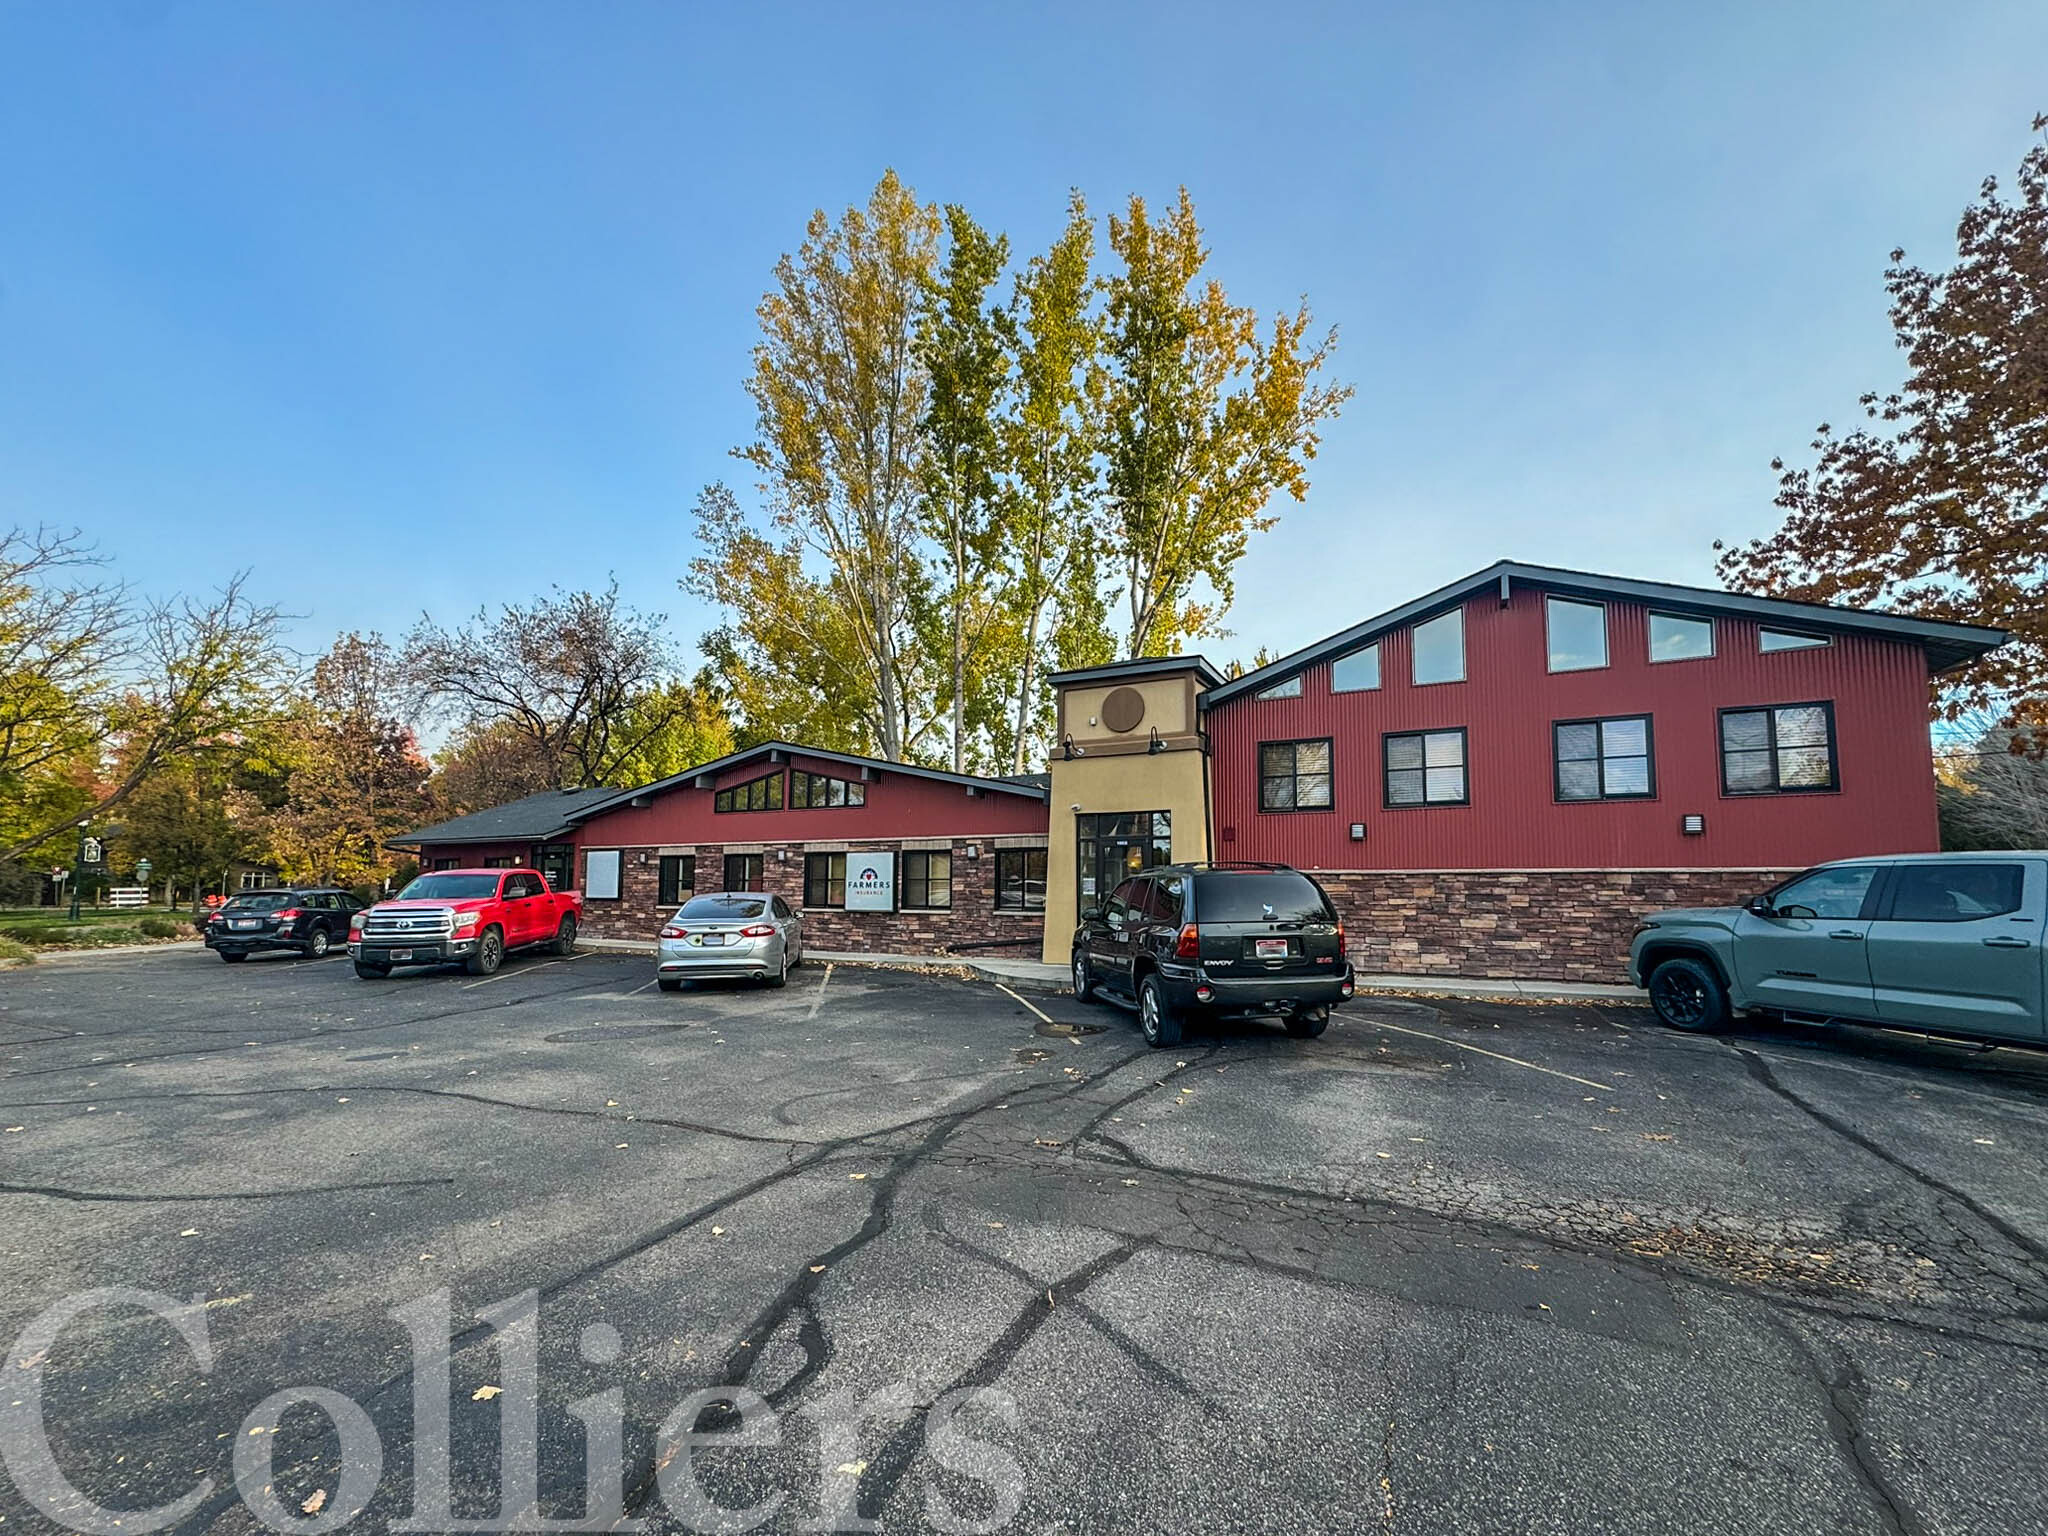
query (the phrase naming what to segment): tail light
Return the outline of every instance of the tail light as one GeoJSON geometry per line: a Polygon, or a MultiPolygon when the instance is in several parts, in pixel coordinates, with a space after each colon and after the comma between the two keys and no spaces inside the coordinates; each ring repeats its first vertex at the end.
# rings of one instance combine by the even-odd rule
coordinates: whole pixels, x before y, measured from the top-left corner
{"type": "Polygon", "coordinates": [[[687,928],[672,923],[663,927],[659,932],[659,936],[663,938],[678,938],[686,936],[688,932],[687,928]]]}
{"type": "Polygon", "coordinates": [[[1343,925],[1340,921],[1336,926],[1336,942],[1338,953],[1340,958],[1346,954],[1346,937],[1343,925]]]}
{"type": "Polygon", "coordinates": [[[766,924],[754,924],[739,930],[739,936],[750,938],[762,938],[773,936],[777,931],[774,926],[766,924]]]}
{"type": "Polygon", "coordinates": [[[1200,958],[1199,933],[1197,925],[1191,923],[1183,926],[1178,935],[1174,952],[1175,958],[1192,960],[1200,958]]]}
{"type": "Polygon", "coordinates": [[[292,908],[287,908],[274,913],[274,919],[279,922],[294,921],[301,915],[300,909],[292,908]]]}

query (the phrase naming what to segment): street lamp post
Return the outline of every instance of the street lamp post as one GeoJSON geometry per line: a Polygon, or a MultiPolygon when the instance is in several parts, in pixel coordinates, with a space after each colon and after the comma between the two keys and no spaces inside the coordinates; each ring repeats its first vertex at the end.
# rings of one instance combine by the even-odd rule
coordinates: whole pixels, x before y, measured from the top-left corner
{"type": "Polygon", "coordinates": [[[68,915],[70,921],[75,922],[80,919],[80,888],[86,861],[87,844],[89,840],[86,825],[81,825],[78,830],[79,834],[71,881],[68,915]]]}

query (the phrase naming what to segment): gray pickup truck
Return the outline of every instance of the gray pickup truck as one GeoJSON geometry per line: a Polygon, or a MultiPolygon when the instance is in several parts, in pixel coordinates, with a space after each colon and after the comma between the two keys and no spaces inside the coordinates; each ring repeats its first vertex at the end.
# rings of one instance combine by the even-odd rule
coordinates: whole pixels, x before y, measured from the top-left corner
{"type": "Polygon", "coordinates": [[[1890,856],[1826,864],[1804,872],[1738,907],[1666,911],[1645,920],[1631,943],[1631,973],[1664,1023],[1690,1032],[1718,1029],[1737,1011],[1764,1012],[1804,1022],[1849,1021],[2003,1042],[2048,1045],[2043,995],[2048,958],[2048,851],[1890,856]]]}

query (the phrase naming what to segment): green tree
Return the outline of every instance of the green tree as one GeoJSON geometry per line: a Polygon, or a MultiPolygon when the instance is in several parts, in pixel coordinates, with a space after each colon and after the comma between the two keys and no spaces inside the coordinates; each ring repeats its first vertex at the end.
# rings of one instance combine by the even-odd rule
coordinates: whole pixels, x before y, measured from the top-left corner
{"type": "Polygon", "coordinates": [[[1110,543],[1122,568],[1128,617],[1126,654],[1172,653],[1188,638],[1217,632],[1218,619],[1234,597],[1232,573],[1252,534],[1273,526],[1265,508],[1276,491],[1302,499],[1321,430],[1351,394],[1349,387],[1317,381],[1335,345],[1335,329],[1314,342],[1308,305],[1275,316],[1263,341],[1256,312],[1230,303],[1219,282],[1200,280],[1207,256],[1186,188],[1165,218],[1155,222],[1141,197],[1132,196],[1124,217],[1109,220],[1110,240],[1123,268],[1108,278],[1105,393],[1110,543]],[[1211,596],[1198,596],[1197,581],[1206,581],[1211,596]]]}
{"type": "Polygon", "coordinates": [[[1091,496],[1095,486],[1101,425],[1098,394],[1090,387],[1098,372],[1102,331],[1093,309],[1098,287],[1090,272],[1094,230],[1081,195],[1072,194],[1066,227],[1048,252],[1033,257],[1016,278],[1012,307],[1017,383],[1013,406],[1000,427],[1010,480],[1004,518],[1005,556],[1011,574],[1006,608],[1020,631],[1010,701],[1009,769],[1022,772],[1045,733],[1041,655],[1049,626],[1055,630],[1058,665],[1084,665],[1106,632],[1106,606],[1101,598],[1101,527],[1091,496]]]}
{"type": "Polygon", "coordinates": [[[993,584],[1003,532],[998,516],[1002,447],[998,424],[1009,383],[1009,316],[987,299],[1008,261],[1008,239],[989,235],[958,205],[946,209],[947,253],[942,268],[928,284],[918,326],[916,356],[928,379],[920,471],[922,525],[939,547],[938,578],[925,603],[939,618],[947,664],[943,699],[949,710],[952,771],[965,772],[969,761],[969,716],[979,712],[970,700],[970,686],[984,683],[987,675],[973,663],[979,644],[999,615],[993,584]]]}
{"type": "Polygon", "coordinates": [[[624,788],[667,778],[734,751],[735,736],[721,698],[707,673],[695,681],[671,680],[632,699],[626,707],[621,733],[639,744],[632,753],[620,759],[614,778],[624,788]]]}
{"type": "Polygon", "coordinates": [[[340,637],[313,668],[308,692],[278,727],[278,754],[290,771],[285,802],[267,817],[266,845],[272,860],[287,879],[373,886],[395,874],[402,857],[385,848],[386,841],[433,819],[427,784],[431,772],[410,726],[403,721],[398,661],[381,636],[350,633],[340,637]]]}
{"type": "MultiPolygon", "coordinates": [[[[2016,739],[2038,746],[2048,718],[2048,144],[2036,144],[2024,155],[2010,198],[1989,178],[1958,224],[1956,262],[1944,272],[1912,265],[1895,249],[1885,277],[1895,338],[1906,359],[1906,379],[1897,392],[1860,398],[1867,425],[1839,435],[1825,423],[1816,430],[1811,467],[1793,469],[1774,459],[1783,524],[1769,537],[1721,550],[1719,572],[1732,587],[1799,599],[1894,610],[1930,618],[2009,629],[2013,642],[1953,674],[1939,708],[1952,718],[1989,708],[2034,731],[2016,739]]],[[[2035,133],[2048,129],[2048,117],[2035,118],[2035,133]]]]}
{"type": "MultiPolygon", "coordinates": [[[[800,251],[777,262],[775,284],[757,309],[762,331],[747,387],[758,410],[758,438],[739,454],[760,472],[775,524],[795,551],[821,561],[823,579],[806,585],[825,610],[811,627],[847,650],[835,670],[855,688],[848,703],[881,756],[900,761],[935,721],[912,620],[912,599],[924,565],[918,551],[921,433],[929,383],[916,346],[919,310],[936,267],[940,215],[917,200],[892,171],[885,174],[864,208],[848,208],[836,223],[815,212],[800,251]]],[[[760,633],[783,626],[779,603],[798,583],[787,577],[761,588],[737,562],[751,546],[746,540],[717,540],[722,525],[706,518],[707,548],[686,584],[694,591],[717,590],[740,617],[733,636],[743,652],[760,633]]]]}

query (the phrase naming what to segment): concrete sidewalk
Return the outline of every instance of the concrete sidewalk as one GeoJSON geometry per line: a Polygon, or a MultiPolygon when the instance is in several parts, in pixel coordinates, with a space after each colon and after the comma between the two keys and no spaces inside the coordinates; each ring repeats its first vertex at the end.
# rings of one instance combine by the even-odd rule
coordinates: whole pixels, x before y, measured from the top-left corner
{"type": "MultiPolygon", "coordinates": [[[[1529,981],[1392,974],[1360,975],[1356,979],[1360,994],[1404,994],[1521,1001],[1590,1001],[1645,1002],[1645,994],[1636,987],[1560,981],[1529,981]]],[[[922,955],[814,950],[805,951],[806,962],[912,969],[965,969],[988,980],[1018,989],[1062,993],[1070,991],[1069,973],[1064,966],[1020,958],[979,955],[922,955]]],[[[578,943],[589,948],[652,954],[656,945],[647,941],[584,937],[578,943]]]]}

